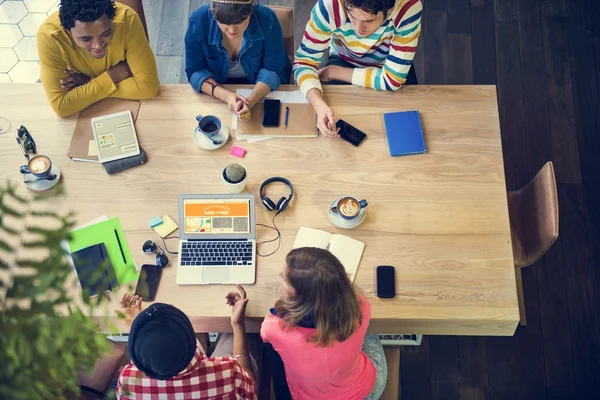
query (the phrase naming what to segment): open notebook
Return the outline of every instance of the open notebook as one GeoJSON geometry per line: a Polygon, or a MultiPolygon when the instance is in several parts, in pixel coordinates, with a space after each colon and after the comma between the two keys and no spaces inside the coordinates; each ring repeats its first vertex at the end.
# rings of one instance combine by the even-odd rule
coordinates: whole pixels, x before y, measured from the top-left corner
{"type": "Polygon", "coordinates": [[[365,244],[362,242],[343,235],[335,234],[331,234],[325,231],[306,227],[300,227],[292,248],[309,247],[315,247],[329,250],[334,255],[338,258],[344,267],[351,281],[354,282],[359,264],[361,259],[365,244]]]}

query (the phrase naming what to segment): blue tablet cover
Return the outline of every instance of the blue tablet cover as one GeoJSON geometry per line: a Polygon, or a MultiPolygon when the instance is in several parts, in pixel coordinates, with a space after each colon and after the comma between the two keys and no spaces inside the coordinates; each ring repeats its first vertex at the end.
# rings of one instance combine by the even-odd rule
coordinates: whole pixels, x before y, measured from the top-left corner
{"type": "Polygon", "coordinates": [[[421,154],[427,152],[424,136],[418,111],[410,111],[390,113],[384,114],[384,120],[388,141],[389,148],[391,156],[407,155],[412,154],[421,154]]]}

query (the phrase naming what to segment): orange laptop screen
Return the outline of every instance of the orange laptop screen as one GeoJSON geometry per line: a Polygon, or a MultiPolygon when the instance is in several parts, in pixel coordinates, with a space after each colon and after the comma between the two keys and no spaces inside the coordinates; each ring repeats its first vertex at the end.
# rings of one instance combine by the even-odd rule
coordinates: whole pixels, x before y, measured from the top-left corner
{"type": "Polygon", "coordinates": [[[201,236],[205,234],[250,234],[250,201],[243,199],[189,199],[183,201],[184,209],[184,232],[188,235],[196,235],[201,236]]]}

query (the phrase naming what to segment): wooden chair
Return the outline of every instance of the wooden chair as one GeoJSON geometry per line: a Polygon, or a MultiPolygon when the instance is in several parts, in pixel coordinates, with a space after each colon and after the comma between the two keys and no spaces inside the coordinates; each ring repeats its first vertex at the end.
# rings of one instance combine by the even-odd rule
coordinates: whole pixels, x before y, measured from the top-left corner
{"type": "Polygon", "coordinates": [[[388,370],[386,387],[379,400],[398,400],[400,397],[400,349],[397,347],[384,347],[384,349],[388,370]]]}
{"type": "Polygon", "coordinates": [[[293,9],[288,7],[273,5],[268,5],[267,7],[271,8],[275,13],[280,23],[282,29],[284,40],[284,45],[288,56],[293,63],[295,53],[294,38],[294,28],[293,13],[293,9]]]}
{"type": "Polygon", "coordinates": [[[111,346],[108,354],[98,361],[92,372],[78,372],[77,379],[82,391],[78,399],[81,400],[100,399],[104,398],[104,394],[110,389],[111,383],[119,373],[120,368],[123,364],[123,360],[127,351],[127,347],[122,344],[118,344],[111,341],[111,346]]]}
{"type": "Polygon", "coordinates": [[[138,14],[141,20],[147,38],[149,37],[146,22],[144,10],[142,0],[117,0],[118,2],[130,7],[138,14]]]}
{"type": "Polygon", "coordinates": [[[513,254],[515,263],[521,327],[526,325],[526,318],[521,275],[521,268],[531,265],[541,258],[555,241],[559,233],[558,203],[556,181],[552,162],[547,162],[529,184],[520,190],[508,192],[508,204],[510,220],[513,254]]]}

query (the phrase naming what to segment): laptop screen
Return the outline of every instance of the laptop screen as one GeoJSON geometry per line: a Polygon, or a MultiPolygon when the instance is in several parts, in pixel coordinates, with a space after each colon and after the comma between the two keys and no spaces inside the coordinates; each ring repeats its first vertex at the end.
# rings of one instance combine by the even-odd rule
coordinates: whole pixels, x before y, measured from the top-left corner
{"type": "Polygon", "coordinates": [[[187,199],[183,200],[184,230],[184,234],[196,237],[219,234],[227,235],[236,234],[248,234],[251,232],[250,211],[250,200],[246,199],[222,199],[215,198],[211,199],[187,199]]]}

